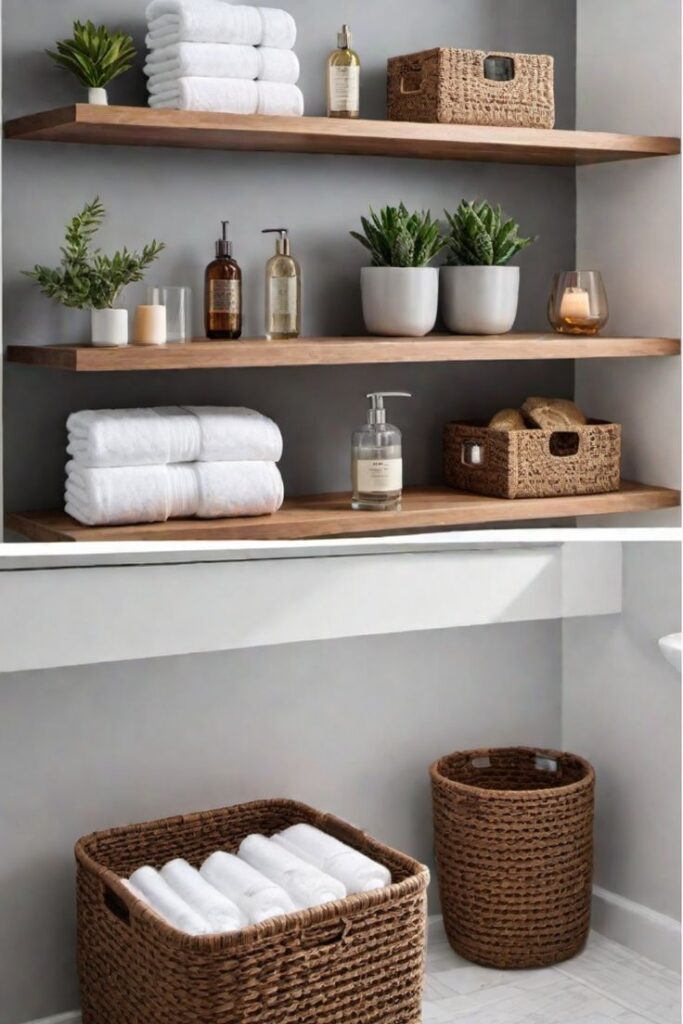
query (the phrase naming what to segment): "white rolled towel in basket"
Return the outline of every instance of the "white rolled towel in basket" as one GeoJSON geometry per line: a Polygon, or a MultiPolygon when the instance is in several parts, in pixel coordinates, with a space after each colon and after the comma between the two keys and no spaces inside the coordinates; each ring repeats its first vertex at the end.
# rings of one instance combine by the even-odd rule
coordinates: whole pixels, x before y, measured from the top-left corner
{"type": "Polygon", "coordinates": [[[342,899],[347,895],[345,886],[337,879],[326,874],[267,837],[259,834],[253,834],[246,837],[240,845],[238,856],[275,881],[285,889],[299,909],[305,909],[342,899]]]}
{"type": "Polygon", "coordinates": [[[343,883],[350,894],[370,891],[390,885],[392,880],[390,872],[387,868],[332,836],[306,823],[298,823],[273,836],[273,841],[314,866],[343,883]]]}

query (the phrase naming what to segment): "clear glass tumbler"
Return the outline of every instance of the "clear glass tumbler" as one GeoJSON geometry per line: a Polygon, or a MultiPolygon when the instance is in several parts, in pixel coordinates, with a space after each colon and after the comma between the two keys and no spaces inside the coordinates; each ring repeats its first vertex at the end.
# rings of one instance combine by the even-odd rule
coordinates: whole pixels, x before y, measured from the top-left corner
{"type": "Polygon", "coordinates": [[[548,316],[551,326],[559,333],[581,335],[596,335],[607,322],[609,314],[607,298],[600,272],[592,270],[563,271],[554,276],[548,307],[548,316]]]}
{"type": "Polygon", "coordinates": [[[192,289],[184,286],[150,286],[147,290],[147,302],[151,305],[162,305],[166,307],[167,317],[167,343],[174,343],[190,341],[192,337],[192,289]]]}

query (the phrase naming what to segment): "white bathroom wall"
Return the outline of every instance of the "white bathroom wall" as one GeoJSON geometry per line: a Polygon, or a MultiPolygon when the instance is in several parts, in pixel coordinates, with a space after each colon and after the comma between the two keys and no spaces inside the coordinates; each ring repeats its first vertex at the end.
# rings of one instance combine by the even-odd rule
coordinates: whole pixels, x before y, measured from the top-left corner
{"type": "MultiPolygon", "coordinates": [[[[603,165],[577,169],[577,267],[598,269],[603,273],[610,303],[609,331],[614,334],[681,337],[680,293],[681,281],[680,240],[681,214],[680,157],[603,165]]],[[[681,130],[681,0],[577,0],[577,129],[680,136],[681,130]]],[[[578,361],[576,365],[576,400],[591,414],[624,424],[623,477],[674,487],[680,486],[680,359],[578,361]]],[[[681,517],[677,509],[615,519],[615,525],[678,525],[681,517]]]]}
{"type": "Polygon", "coordinates": [[[623,612],[617,616],[579,618],[563,622],[563,746],[587,757],[595,766],[597,777],[596,837],[596,884],[599,888],[594,923],[605,934],[677,969],[680,965],[681,837],[681,676],[662,658],[656,641],[662,636],[681,629],[680,569],[681,553],[680,544],[649,542],[623,545],[623,612]]]}

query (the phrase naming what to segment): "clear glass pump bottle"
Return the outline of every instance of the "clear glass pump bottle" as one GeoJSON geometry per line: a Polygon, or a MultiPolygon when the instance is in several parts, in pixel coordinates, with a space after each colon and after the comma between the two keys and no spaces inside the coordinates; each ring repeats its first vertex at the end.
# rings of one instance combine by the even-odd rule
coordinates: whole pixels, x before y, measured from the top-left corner
{"type": "Polygon", "coordinates": [[[266,262],[265,283],[265,335],[270,340],[282,340],[298,338],[301,332],[301,273],[299,263],[292,257],[287,228],[275,229],[264,229],[262,233],[276,233],[280,236],[276,242],[276,253],[266,262]]]}
{"type": "Polygon", "coordinates": [[[337,48],[329,55],[327,65],[327,111],[329,117],[342,118],[358,118],[360,103],[360,58],[352,48],[351,30],[345,23],[337,37],[337,48]]]}
{"type": "Polygon", "coordinates": [[[370,402],[365,425],[352,434],[352,509],[357,510],[380,511],[397,510],[401,509],[402,485],[402,435],[399,429],[386,421],[385,397],[413,397],[407,392],[377,392],[366,395],[370,402]]]}

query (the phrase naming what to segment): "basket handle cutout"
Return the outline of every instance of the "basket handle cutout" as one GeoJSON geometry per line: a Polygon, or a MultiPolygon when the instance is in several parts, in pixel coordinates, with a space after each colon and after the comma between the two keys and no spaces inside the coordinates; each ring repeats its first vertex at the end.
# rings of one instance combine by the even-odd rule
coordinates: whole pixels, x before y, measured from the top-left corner
{"type": "Polygon", "coordinates": [[[326,929],[323,934],[318,937],[314,934],[303,933],[301,944],[301,949],[319,949],[341,944],[346,940],[351,926],[348,920],[343,919],[335,923],[333,927],[326,929]]]}
{"type": "Polygon", "coordinates": [[[478,768],[487,768],[491,767],[491,761],[489,756],[481,756],[477,757],[471,757],[470,762],[471,767],[478,768]]]}
{"type": "Polygon", "coordinates": [[[489,54],[484,58],[483,67],[484,78],[490,81],[499,82],[508,82],[514,80],[516,72],[514,59],[512,57],[493,54],[489,54]]]}
{"type": "Polygon", "coordinates": [[[103,900],[106,907],[111,913],[125,924],[130,926],[130,914],[129,909],[123,901],[115,892],[105,885],[104,887],[103,900]]]}
{"type": "Polygon", "coordinates": [[[400,84],[400,93],[403,95],[415,95],[422,92],[423,82],[423,78],[421,70],[412,70],[401,75],[400,84]]]}
{"type": "Polygon", "coordinates": [[[545,756],[537,755],[534,760],[536,769],[542,771],[557,772],[558,768],[558,763],[556,759],[545,756]]]}
{"type": "Polygon", "coordinates": [[[577,431],[554,431],[551,435],[549,441],[549,451],[552,456],[557,457],[568,457],[578,455],[580,444],[580,437],[577,431]]]}
{"type": "Polygon", "coordinates": [[[482,443],[475,441],[463,441],[461,447],[461,461],[463,465],[469,468],[478,469],[483,468],[486,463],[486,446],[482,443]]]}

